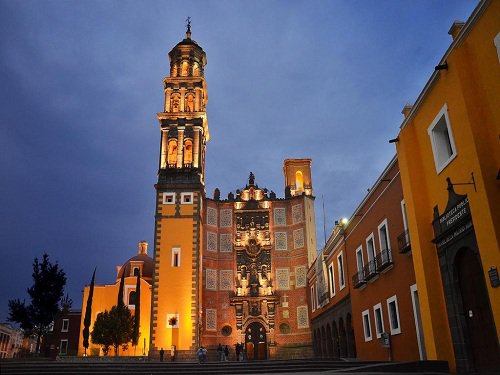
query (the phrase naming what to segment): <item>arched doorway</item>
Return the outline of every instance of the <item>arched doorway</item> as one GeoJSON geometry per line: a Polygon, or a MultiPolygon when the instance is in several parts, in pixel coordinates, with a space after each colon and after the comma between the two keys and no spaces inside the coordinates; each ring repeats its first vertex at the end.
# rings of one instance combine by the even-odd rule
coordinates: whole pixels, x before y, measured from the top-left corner
{"type": "Polygon", "coordinates": [[[500,362],[498,358],[499,350],[498,341],[485,282],[484,275],[481,265],[478,258],[470,248],[465,247],[459,250],[455,259],[454,269],[455,279],[459,287],[462,304],[463,320],[466,326],[465,332],[468,336],[468,346],[473,364],[474,370],[478,372],[486,372],[498,370],[500,362]]]}
{"type": "Polygon", "coordinates": [[[346,319],[346,327],[347,341],[348,357],[351,358],[356,358],[356,348],[354,335],[354,331],[352,325],[352,318],[350,313],[348,313],[346,319]]]}
{"type": "Polygon", "coordinates": [[[260,360],[267,359],[267,337],[265,327],[261,323],[257,322],[251,322],[247,327],[245,331],[245,344],[247,359],[250,360],[260,360]]]}
{"type": "Polygon", "coordinates": [[[333,347],[333,358],[337,359],[340,357],[339,342],[339,337],[336,323],[337,322],[333,321],[332,326],[333,347]]]}
{"type": "Polygon", "coordinates": [[[327,334],[327,355],[329,358],[333,357],[333,339],[332,332],[330,326],[330,324],[328,323],[326,328],[327,334]]]}
{"type": "Polygon", "coordinates": [[[347,356],[347,343],[345,327],[344,322],[342,318],[340,318],[339,323],[339,345],[340,357],[342,358],[346,358],[347,356]]]}

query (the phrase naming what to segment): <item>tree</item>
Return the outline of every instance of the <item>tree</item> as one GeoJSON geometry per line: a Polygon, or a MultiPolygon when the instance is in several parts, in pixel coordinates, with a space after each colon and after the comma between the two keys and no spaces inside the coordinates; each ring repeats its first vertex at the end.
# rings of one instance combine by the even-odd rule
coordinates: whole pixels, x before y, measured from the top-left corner
{"type": "Polygon", "coordinates": [[[105,353],[107,353],[107,351],[111,345],[114,347],[115,355],[119,355],[119,347],[126,344],[131,341],[133,336],[134,322],[132,315],[127,306],[123,305],[124,306],[113,306],[111,310],[98,314],[91,334],[92,342],[102,346],[105,353]]]}
{"type": "Polygon", "coordinates": [[[136,290],[135,299],[135,305],[134,322],[134,326],[132,338],[132,344],[135,348],[137,346],[140,335],[140,283],[141,279],[139,274],[137,274],[136,290]]]}
{"type": "Polygon", "coordinates": [[[19,323],[21,327],[27,335],[33,334],[37,336],[37,342],[36,351],[38,354],[42,336],[46,334],[57,313],[60,309],[59,304],[64,294],[64,287],[66,283],[66,276],[64,271],[60,269],[58,263],[52,264],[49,260],[48,254],[44,253],[41,263],[36,257],[33,263],[33,285],[27,291],[32,302],[28,305],[18,299],[13,300],[9,300],[9,321],[19,323]]]}
{"type": "Polygon", "coordinates": [[[117,301],[117,306],[120,307],[124,306],[123,296],[124,288],[125,271],[123,268],[119,288],[119,289],[117,301]]]}
{"type": "Polygon", "coordinates": [[[83,338],[83,344],[85,353],[84,354],[86,357],[87,351],[88,346],[89,348],[89,330],[91,322],[91,314],[93,295],[94,289],[95,277],[96,269],[94,269],[93,275],[91,281],[89,291],[86,307],[84,319],[84,326],[82,334],[83,338]]]}

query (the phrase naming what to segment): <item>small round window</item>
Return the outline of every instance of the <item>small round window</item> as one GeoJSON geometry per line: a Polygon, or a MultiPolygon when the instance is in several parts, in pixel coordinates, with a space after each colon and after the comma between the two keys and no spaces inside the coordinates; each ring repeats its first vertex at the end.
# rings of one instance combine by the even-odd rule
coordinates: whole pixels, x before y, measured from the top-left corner
{"type": "Polygon", "coordinates": [[[230,336],[232,332],[232,327],[227,325],[223,327],[221,331],[222,335],[228,337],[226,336],[230,336]]]}
{"type": "Polygon", "coordinates": [[[291,332],[291,330],[290,326],[286,323],[281,323],[279,327],[280,333],[285,334],[287,334],[291,332]]]}

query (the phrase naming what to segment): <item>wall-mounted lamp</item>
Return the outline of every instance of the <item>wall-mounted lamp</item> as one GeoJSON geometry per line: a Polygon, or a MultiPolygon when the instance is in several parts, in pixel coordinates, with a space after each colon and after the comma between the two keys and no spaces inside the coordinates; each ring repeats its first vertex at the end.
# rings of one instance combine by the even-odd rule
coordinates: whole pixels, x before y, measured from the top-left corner
{"type": "Polygon", "coordinates": [[[389,143],[394,143],[399,142],[399,137],[395,137],[397,138],[391,139],[390,138],[389,143]]]}
{"type": "Polygon", "coordinates": [[[436,66],[435,67],[435,71],[442,70],[447,70],[448,68],[448,66],[446,62],[444,64],[440,64],[436,66]]]}

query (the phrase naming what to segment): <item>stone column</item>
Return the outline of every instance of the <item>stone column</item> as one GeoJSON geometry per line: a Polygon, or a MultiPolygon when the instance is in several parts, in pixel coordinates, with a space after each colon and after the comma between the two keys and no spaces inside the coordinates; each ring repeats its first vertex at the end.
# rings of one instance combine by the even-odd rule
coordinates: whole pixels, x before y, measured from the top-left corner
{"type": "Polygon", "coordinates": [[[198,168],[199,164],[199,158],[200,142],[199,131],[201,131],[197,128],[194,129],[193,149],[193,166],[194,168],[198,168]]]}
{"type": "Polygon", "coordinates": [[[160,168],[162,168],[163,169],[167,167],[168,149],[168,143],[167,141],[168,131],[162,130],[161,133],[161,151],[160,168]]]}
{"type": "Polygon", "coordinates": [[[167,88],[165,94],[165,102],[164,111],[166,112],[170,112],[170,106],[172,90],[171,88],[167,88]]]}
{"type": "Polygon", "coordinates": [[[184,133],[184,129],[178,129],[178,135],[177,154],[177,168],[182,168],[183,166],[183,145],[184,133]]]}
{"type": "Polygon", "coordinates": [[[180,88],[180,96],[181,94],[180,103],[180,112],[185,112],[185,97],[186,89],[184,88],[180,88]]]}

